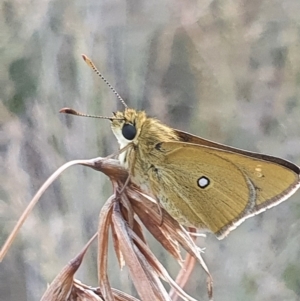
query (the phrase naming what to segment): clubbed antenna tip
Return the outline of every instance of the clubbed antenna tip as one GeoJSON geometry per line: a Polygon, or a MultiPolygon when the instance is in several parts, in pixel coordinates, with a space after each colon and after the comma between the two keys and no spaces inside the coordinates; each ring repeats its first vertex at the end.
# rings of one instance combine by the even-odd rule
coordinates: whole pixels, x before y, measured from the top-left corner
{"type": "Polygon", "coordinates": [[[125,102],[115,89],[113,87],[99,71],[91,60],[84,54],[82,54],[82,57],[86,63],[87,63],[89,67],[91,67],[94,71],[108,86],[113,92],[116,96],[121,102],[124,106],[126,108],[128,108],[127,104],[125,102]]]}
{"type": "Polygon", "coordinates": [[[73,109],[69,108],[61,108],[59,112],[61,113],[75,115],[77,116],[88,117],[94,118],[107,119],[111,121],[114,120],[125,120],[123,119],[122,119],[114,117],[109,117],[103,116],[93,115],[82,113],[73,109]]]}
{"type": "Polygon", "coordinates": [[[78,112],[70,108],[64,108],[60,109],[59,113],[63,113],[67,114],[78,115],[78,112]]]}

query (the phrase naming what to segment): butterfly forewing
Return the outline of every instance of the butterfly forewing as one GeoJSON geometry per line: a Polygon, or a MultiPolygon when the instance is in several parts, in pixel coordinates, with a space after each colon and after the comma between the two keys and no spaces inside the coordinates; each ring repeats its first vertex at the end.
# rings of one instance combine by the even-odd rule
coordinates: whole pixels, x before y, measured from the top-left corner
{"type": "Polygon", "coordinates": [[[184,224],[209,229],[219,237],[231,227],[263,209],[270,207],[285,199],[299,187],[299,174],[283,165],[216,148],[180,142],[166,142],[160,144],[159,152],[161,152],[161,161],[156,161],[155,166],[156,170],[153,176],[158,178],[153,181],[153,189],[167,210],[176,218],[184,224]],[[187,177],[190,185],[185,185],[187,177]],[[173,176],[174,172],[177,176],[173,176]]]}

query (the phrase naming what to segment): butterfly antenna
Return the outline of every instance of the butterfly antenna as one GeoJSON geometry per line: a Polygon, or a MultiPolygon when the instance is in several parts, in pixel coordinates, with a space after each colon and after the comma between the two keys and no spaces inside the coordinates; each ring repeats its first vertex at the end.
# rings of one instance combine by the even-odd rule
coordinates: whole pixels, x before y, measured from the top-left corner
{"type": "Polygon", "coordinates": [[[94,64],[86,55],[82,54],[82,56],[84,60],[94,71],[108,86],[113,92],[116,96],[121,102],[124,106],[125,108],[129,108],[123,99],[113,87],[99,71],[94,64]]]}
{"type": "Polygon", "coordinates": [[[108,119],[112,121],[113,120],[125,120],[123,119],[112,117],[101,116],[93,115],[82,113],[70,108],[63,108],[58,112],[62,113],[74,115],[79,116],[86,117],[97,118],[104,119],[108,119]]]}

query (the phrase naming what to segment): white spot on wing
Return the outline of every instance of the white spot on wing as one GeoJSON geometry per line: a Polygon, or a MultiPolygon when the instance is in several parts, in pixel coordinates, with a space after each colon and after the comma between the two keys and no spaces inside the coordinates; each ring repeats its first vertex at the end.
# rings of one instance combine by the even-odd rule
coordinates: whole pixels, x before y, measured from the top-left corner
{"type": "Polygon", "coordinates": [[[255,175],[258,177],[263,177],[262,170],[262,168],[260,164],[258,164],[255,169],[255,175]]]}
{"type": "Polygon", "coordinates": [[[210,183],[209,179],[207,177],[203,176],[199,178],[198,181],[198,186],[201,188],[206,188],[210,183]]]}

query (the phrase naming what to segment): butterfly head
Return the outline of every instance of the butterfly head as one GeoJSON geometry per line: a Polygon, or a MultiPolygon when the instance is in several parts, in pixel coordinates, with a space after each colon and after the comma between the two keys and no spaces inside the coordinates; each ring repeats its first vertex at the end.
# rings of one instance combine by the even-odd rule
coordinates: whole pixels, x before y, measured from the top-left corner
{"type": "Polygon", "coordinates": [[[140,135],[141,130],[144,123],[147,118],[145,112],[141,111],[137,111],[133,109],[126,108],[125,111],[114,113],[113,112],[114,116],[111,120],[111,128],[119,143],[121,148],[125,147],[130,143],[137,144],[138,138],[140,135]]]}

